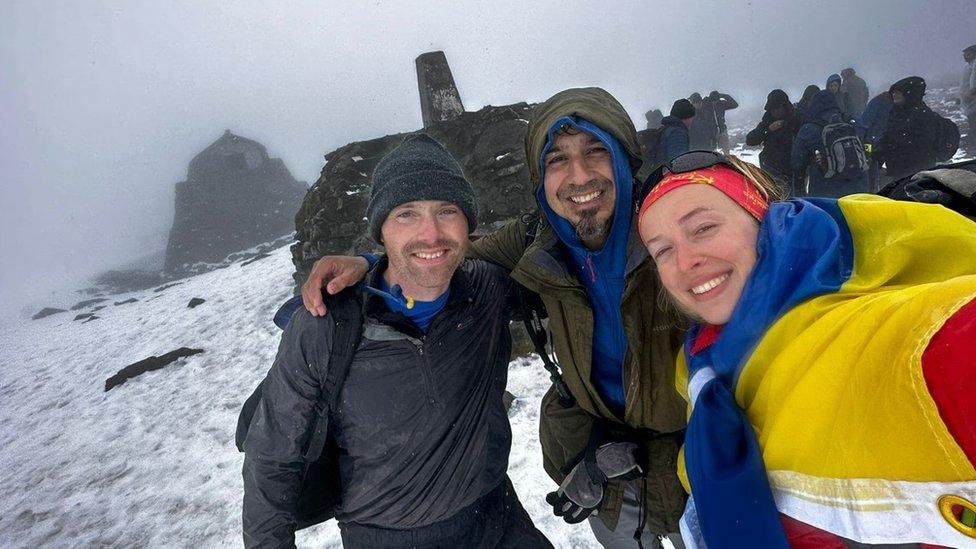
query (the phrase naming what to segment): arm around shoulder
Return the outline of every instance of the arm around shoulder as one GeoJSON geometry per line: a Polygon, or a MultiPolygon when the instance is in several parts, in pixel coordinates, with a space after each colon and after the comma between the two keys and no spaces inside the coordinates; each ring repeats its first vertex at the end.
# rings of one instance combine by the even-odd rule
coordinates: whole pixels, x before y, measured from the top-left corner
{"type": "Polygon", "coordinates": [[[467,254],[469,258],[482,260],[497,265],[510,272],[514,269],[526,249],[526,237],[528,225],[520,216],[493,232],[485,235],[472,242],[467,254]]]}

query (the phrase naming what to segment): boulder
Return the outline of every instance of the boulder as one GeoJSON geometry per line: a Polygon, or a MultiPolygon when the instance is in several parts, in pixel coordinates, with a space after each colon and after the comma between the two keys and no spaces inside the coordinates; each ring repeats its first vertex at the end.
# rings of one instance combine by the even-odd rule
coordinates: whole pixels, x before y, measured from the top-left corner
{"type": "Polygon", "coordinates": [[[39,311],[32,316],[31,319],[36,320],[43,318],[66,311],[65,309],[45,307],[39,311]]]}

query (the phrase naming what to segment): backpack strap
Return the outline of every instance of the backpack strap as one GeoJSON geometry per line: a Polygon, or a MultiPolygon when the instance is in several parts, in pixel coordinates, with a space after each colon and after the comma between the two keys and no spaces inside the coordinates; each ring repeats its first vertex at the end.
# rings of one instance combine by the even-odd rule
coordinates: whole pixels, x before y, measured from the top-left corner
{"type": "Polygon", "coordinates": [[[322,293],[334,322],[333,343],[330,353],[326,379],[323,386],[320,401],[316,407],[316,415],[313,428],[306,448],[305,457],[306,463],[314,462],[320,457],[327,441],[330,412],[336,408],[340,392],[347,376],[361,338],[363,318],[361,295],[355,288],[349,288],[335,296],[329,296],[324,292],[322,293]]]}
{"type": "MultiPolygon", "coordinates": [[[[520,284],[516,283],[515,288],[516,297],[526,331],[532,341],[536,351],[542,360],[544,368],[549,372],[549,376],[559,395],[559,401],[562,406],[568,408],[574,404],[575,400],[562,377],[558,366],[549,353],[547,348],[548,338],[542,321],[547,315],[543,304],[538,294],[532,292],[520,284]]],[[[527,230],[524,242],[526,250],[537,237],[541,221],[541,212],[537,211],[532,214],[528,214],[522,218],[527,225],[527,230]]]]}

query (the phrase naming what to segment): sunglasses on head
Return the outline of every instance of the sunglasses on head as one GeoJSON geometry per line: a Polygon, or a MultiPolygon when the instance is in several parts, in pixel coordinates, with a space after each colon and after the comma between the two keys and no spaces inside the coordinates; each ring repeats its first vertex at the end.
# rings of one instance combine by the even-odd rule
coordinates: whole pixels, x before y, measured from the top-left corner
{"type": "Polygon", "coordinates": [[[701,150],[693,150],[676,156],[664,164],[664,168],[671,173],[683,173],[706,168],[721,164],[734,168],[728,157],[715,151],[701,150]]]}
{"type": "Polygon", "coordinates": [[[724,165],[735,169],[728,157],[718,152],[706,150],[693,150],[678,155],[657,168],[650,175],[641,185],[638,203],[649,193],[651,189],[659,183],[667,173],[683,173],[711,167],[717,165],[724,165]]]}

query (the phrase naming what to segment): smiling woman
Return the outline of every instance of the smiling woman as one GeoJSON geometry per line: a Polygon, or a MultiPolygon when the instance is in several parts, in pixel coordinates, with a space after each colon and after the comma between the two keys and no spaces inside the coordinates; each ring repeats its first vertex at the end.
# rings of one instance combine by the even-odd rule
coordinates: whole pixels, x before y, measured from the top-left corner
{"type": "Polygon", "coordinates": [[[844,547],[848,540],[870,544],[913,543],[964,546],[976,536],[970,509],[976,509],[976,372],[973,359],[976,335],[976,224],[940,206],[896,202],[863,194],[847,198],[773,201],[767,175],[734,159],[711,153],[694,152],[675,158],[641,204],[639,230],[669,295],[695,319],[678,360],[677,385],[693,407],[678,473],[693,496],[681,524],[687,541],[722,547],[730,540],[747,540],[759,547],[844,547]]]}

